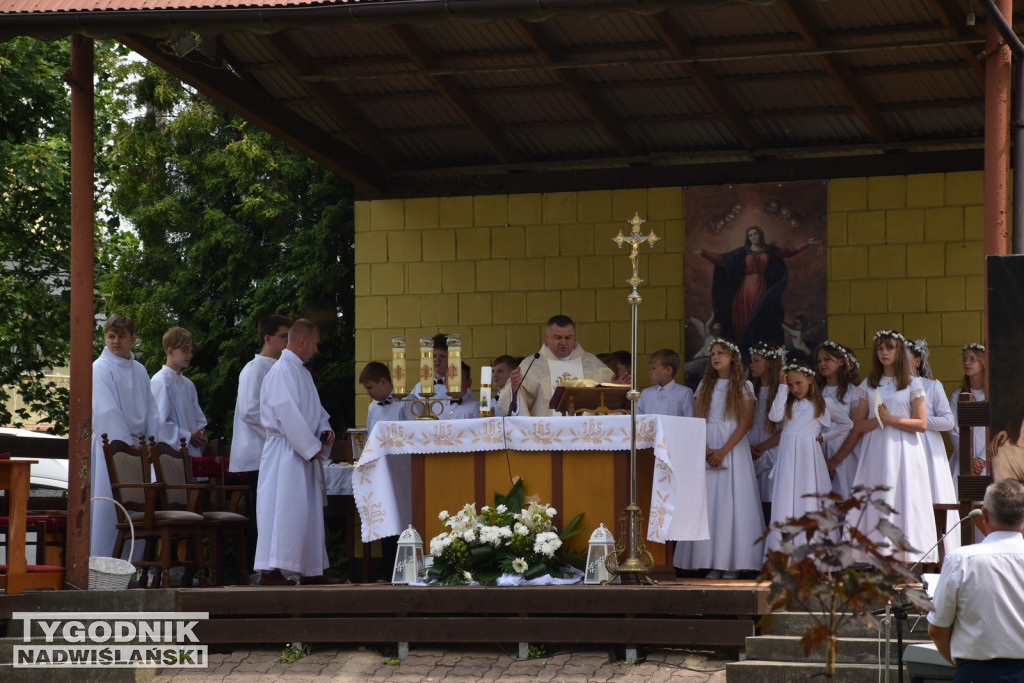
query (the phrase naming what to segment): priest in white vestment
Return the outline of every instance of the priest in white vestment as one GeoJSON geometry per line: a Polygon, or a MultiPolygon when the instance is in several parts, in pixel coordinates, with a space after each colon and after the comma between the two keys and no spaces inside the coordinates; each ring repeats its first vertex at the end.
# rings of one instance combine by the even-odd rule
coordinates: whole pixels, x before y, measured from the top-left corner
{"type": "MultiPolygon", "coordinates": [[[[104,329],[104,350],[93,365],[92,392],[91,491],[92,497],[111,497],[111,487],[102,446],[102,435],[106,433],[109,441],[120,440],[137,446],[140,438],[156,435],[158,424],[158,416],[148,373],[143,365],[135,360],[131,349],[136,340],[133,321],[122,315],[113,315],[106,321],[104,329]]],[[[111,557],[116,539],[116,514],[114,504],[108,501],[92,501],[90,516],[90,555],[111,557]]],[[[141,557],[142,544],[137,542],[135,557],[141,557]]]]}
{"type": "Polygon", "coordinates": [[[183,438],[192,457],[200,457],[207,442],[206,428],[207,420],[199,404],[197,392],[192,381],[182,374],[184,369],[190,365],[193,356],[194,342],[192,335],[182,327],[172,327],[163,336],[163,346],[166,356],[166,363],[151,377],[151,388],[156,404],[160,422],[156,436],[157,440],[178,449],[183,438]]]}
{"type": "Polygon", "coordinates": [[[258,536],[254,568],[262,572],[261,585],[279,585],[286,582],[280,570],[301,574],[303,583],[325,583],[324,570],[330,565],[326,550],[323,512],[324,494],[320,457],[325,455],[334,438],[327,413],[322,406],[311,375],[304,366],[318,350],[319,330],[309,320],[297,320],[291,328],[287,347],[263,380],[260,395],[260,417],[267,436],[260,465],[257,514],[258,536]]]}
{"type": "Polygon", "coordinates": [[[576,326],[570,317],[558,314],[548,321],[545,334],[545,342],[538,353],[524,359],[517,369],[510,374],[508,381],[499,396],[498,405],[503,415],[521,415],[544,416],[549,414],[549,403],[555,389],[565,381],[586,379],[602,383],[611,382],[613,372],[596,356],[584,350],[576,341],[576,326]],[[513,403],[517,403],[516,410],[512,411],[513,403]]]}

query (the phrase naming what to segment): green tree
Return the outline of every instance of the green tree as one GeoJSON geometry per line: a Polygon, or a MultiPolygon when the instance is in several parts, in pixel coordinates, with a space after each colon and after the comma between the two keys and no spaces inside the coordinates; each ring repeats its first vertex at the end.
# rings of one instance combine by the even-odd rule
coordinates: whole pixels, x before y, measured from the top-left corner
{"type": "Polygon", "coordinates": [[[309,363],[336,431],[344,428],[352,413],[353,397],[353,213],[350,187],[340,179],[251,124],[222,109],[149,64],[135,63],[127,97],[136,115],[118,125],[111,154],[116,165],[111,174],[113,208],[132,226],[139,241],[122,241],[110,252],[114,267],[99,280],[103,312],[125,314],[134,319],[140,340],[135,353],[152,373],[165,361],[160,339],[167,328],[178,324],[193,333],[199,345],[187,374],[195,382],[213,437],[230,434],[239,371],[259,348],[256,326],[260,318],[273,312],[312,319],[321,326],[320,353],[309,363]]]}
{"type": "MultiPolygon", "coordinates": [[[[68,389],[45,377],[50,370],[67,366],[69,353],[70,185],[70,94],[61,77],[71,65],[68,40],[49,42],[20,37],[0,44],[0,259],[0,309],[4,314],[0,320],[0,424],[20,425],[36,415],[58,433],[67,431],[68,389]],[[12,412],[6,405],[16,392],[22,398],[22,405],[12,412]]],[[[109,42],[97,46],[97,145],[104,146],[111,116],[119,115],[112,94],[117,87],[110,67],[122,51],[109,42]]]]}

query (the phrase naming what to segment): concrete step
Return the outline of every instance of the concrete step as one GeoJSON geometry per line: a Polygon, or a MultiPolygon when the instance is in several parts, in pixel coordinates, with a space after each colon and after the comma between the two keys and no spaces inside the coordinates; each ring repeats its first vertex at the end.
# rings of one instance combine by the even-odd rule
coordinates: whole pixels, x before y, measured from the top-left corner
{"type": "MultiPolygon", "coordinates": [[[[798,637],[792,636],[759,636],[746,638],[745,655],[747,660],[778,662],[824,662],[824,650],[820,648],[812,649],[808,656],[804,656],[803,648],[798,637]]],[[[840,638],[837,654],[837,661],[845,663],[870,664],[877,664],[880,659],[884,659],[885,645],[884,635],[882,639],[876,637],[864,638],[840,638]]],[[[896,662],[899,652],[897,642],[893,637],[889,649],[891,661],[896,662]]],[[[911,642],[926,642],[919,639],[911,642]]],[[[909,644],[905,638],[904,647],[909,644]]]]}
{"type": "MultiPolygon", "coordinates": [[[[746,660],[727,664],[726,671],[726,679],[728,683],[822,683],[824,671],[824,663],[767,662],[746,660]]],[[[845,663],[837,665],[834,680],[838,683],[876,683],[880,680],[879,667],[875,665],[845,663]]],[[[891,679],[896,680],[897,668],[893,662],[891,679]]]]}
{"type": "MultiPolygon", "coordinates": [[[[815,623],[811,615],[804,612],[778,612],[771,615],[770,625],[763,631],[766,635],[793,636],[802,637],[806,629],[815,623]]],[[[856,617],[847,620],[840,629],[838,636],[843,637],[868,638],[877,636],[878,630],[866,624],[865,619],[856,617]]],[[[917,621],[917,615],[913,613],[904,625],[905,639],[909,636],[912,627],[917,621]]],[[[916,630],[920,637],[927,638],[927,626],[926,621],[923,617],[917,625],[916,630]]],[[[892,630],[892,638],[895,639],[896,631],[892,630]]]]}

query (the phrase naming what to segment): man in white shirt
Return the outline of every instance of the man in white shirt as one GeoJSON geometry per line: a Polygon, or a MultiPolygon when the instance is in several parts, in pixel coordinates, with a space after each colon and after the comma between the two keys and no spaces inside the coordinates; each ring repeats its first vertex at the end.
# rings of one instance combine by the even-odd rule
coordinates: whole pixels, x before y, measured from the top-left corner
{"type": "Polygon", "coordinates": [[[262,344],[261,351],[245,365],[240,374],[233,423],[233,428],[228,470],[232,472],[243,472],[247,474],[250,491],[248,509],[249,519],[246,542],[249,555],[249,567],[253,565],[258,538],[258,529],[256,517],[260,460],[267,434],[260,421],[260,392],[263,380],[287,345],[291,321],[285,316],[275,314],[263,317],[258,324],[258,331],[262,344]]]}
{"type": "MultiPolygon", "coordinates": [[[[109,317],[104,326],[104,350],[93,365],[92,394],[91,493],[92,497],[111,497],[111,488],[102,446],[102,435],[106,434],[109,441],[119,440],[138,446],[140,437],[156,436],[158,426],[157,408],[150,387],[150,378],[144,366],[135,360],[131,349],[137,339],[133,321],[122,314],[109,317]]],[[[111,556],[116,538],[116,517],[114,505],[107,501],[93,501],[90,515],[90,555],[111,556]]],[[[137,544],[136,556],[141,557],[142,544],[137,544]]]]}
{"type": "Polygon", "coordinates": [[[304,366],[317,351],[320,336],[317,326],[308,320],[301,319],[294,322],[289,332],[288,345],[264,379],[260,399],[260,416],[267,435],[261,459],[257,515],[259,530],[254,569],[263,572],[260,585],[280,585],[288,583],[280,570],[301,574],[301,584],[340,583],[339,577],[325,577],[322,572],[330,565],[326,549],[323,507],[325,498],[319,460],[333,443],[334,436],[327,413],[322,406],[311,374],[304,366]]]}
{"type": "Polygon", "coordinates": [[[584,350],[576,341],[576,326],[570,317],[558,314],[549,320],[546,327],[544,344],[538,353],[528,357],[509,375],[508,382],[499,395],[498,406],[503,415],[522,415],[543,416],[548,414],[550,400],[555,388],[567,380],[588,379],[599,383],[612,381],[612,372],[600,359],[584,350]]]}
{"type": "Polygon", "coordinates": [[[198,401],[197,393],[193,382],[182,374],[183,370],[190,365],[193,356],[194,339],[188,331],[180,327],[172,327],[164,335],[162,341],[166,356],[166,363],[151,377],[151,386],[160,421],[156,437],[158,441],[166,443],[177,449],[183,438],[193,458],[200,456],[207,442],[206,427],[207,421],[198,401]]]}
{"type": "Polygon", "coordinates": [[[989,486],[986,491],[982,511],[989,533],[981,543],[963,547],[946,556],[933,599],[935,609],[928,614],[929,632],[940,654],[957,666],[954,681],[960,683],[971,681],[999,682],[1024,681],[1024,536],[1024,485],[1013,479],[1004,479],[989,486]]]}

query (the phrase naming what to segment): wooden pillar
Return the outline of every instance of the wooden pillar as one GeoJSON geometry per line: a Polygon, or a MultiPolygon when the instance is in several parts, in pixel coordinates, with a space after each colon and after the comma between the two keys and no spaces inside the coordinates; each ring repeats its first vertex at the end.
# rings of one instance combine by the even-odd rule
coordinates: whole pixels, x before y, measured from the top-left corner
{"type": "Polygon", "coordinates": [[[69,81],[71,93],[71,289],[69,447],[69,486],[66,578],[72,586],[87,588],[90,533],[91,460],[92,368],[94,261],[94,96],[93,82],[94,68],[93,40],[77,34],[71,36],[71,75],[69,81]]]}

